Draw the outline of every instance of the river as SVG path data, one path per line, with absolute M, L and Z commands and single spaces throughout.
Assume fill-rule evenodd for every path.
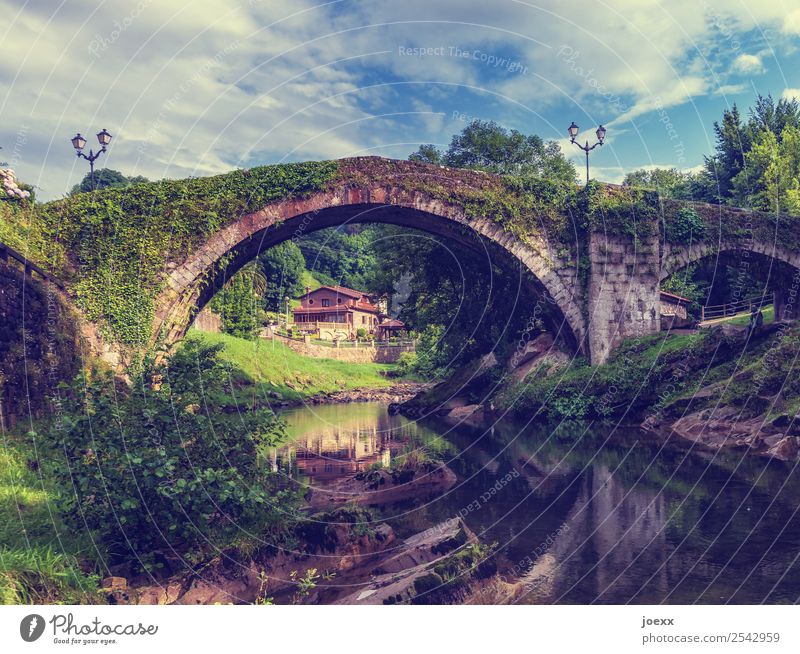
M 297 484 L 318 489 L 372 467 L 389 466 L 416 449 L 444 462 L 458 477 L 455 486 L 436 495 L 373 507 L 380 521 L 389 523 L 400 537 L 406 537 L 459 515 L 482 542 L 497 544 L 497 563 L 504 577 L 522 581 L 525 592 L 520 601 L 527 603 L 798 603 L 800 599 L 800 476 L 793 465 L 736 452 L 714 453 L 666 439 L 659 442 L 635 428 L 621 428 L 583 423 L 542 426 L 499 421 L 478 425 L 453 424 L 437 419 L 414 421 L 390 413 L 382 403 L 355 403 L 303 407 L 283 412 L 290 439 L 272 452 L 270 465 Z

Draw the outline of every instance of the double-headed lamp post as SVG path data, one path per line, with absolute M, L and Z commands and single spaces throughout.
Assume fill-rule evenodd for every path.
M 90 165 L 90 175 L 92 190 L 95 190 L 94 177 L 94 162 L 106 149 L 112 138 L 112 135 L 104 129 L 96 135 L 101 147 L 99 151 L 95 153 L 90 149 L 88 156 L 82 151 L 86 144 L 86 140 L 79 132 L 71 140 L 72 144 L 76 151 L 77 157 L 82 157 L 88 161 Z
M 588 187 L 589 181 L 589 152 L 599 145 L 602 146 L 605 138 L 606 130 L 601 124 L 596 130 L 596 134 L 598 141 L 590 147 L 587 139 L 585 145 L 581 145 L 575 141 L 579 131 L 579 127 L 573 121 L 569 127 L 568 132 L 572 143 L 585 152 L 586 158 L 586 184 Z

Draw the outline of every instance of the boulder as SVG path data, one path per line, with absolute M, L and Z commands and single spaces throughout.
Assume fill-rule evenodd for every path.
M 794 436 L 785 436 L 774 445 L 767 450 L 767 453 L 776 458 L 787 461 L 796 459 L 798 454 L 800 451 L 800 437 Z
M 471 417 L 480 417 L 473 414 L 482 413 L 483 410 L 481 405 L 477 404 L 470 404 L 468 405 L 458 406 L 454 407 L 447 413 L 447 417 L 454 419 L 462 420 Z
M 515 352 L 509 360 L 509 369 L 513 370 L 519 367 L 533 359 L 537 359 L 554 348 L 554 342 L 552 336 L 548 333 L 542 333 L 532 340 L 526 342 L 524 347 Z
M 126 590 L 128 586 L 127 578 L 112 576 L 103 579 L 101 582 L 101 589 L 108 591 L 113 591 Z

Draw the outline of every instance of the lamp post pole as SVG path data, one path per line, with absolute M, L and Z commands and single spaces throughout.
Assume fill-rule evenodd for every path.
M 606 130 L 601 124 L 597 129 L 596 134 L 598 141 L 594 144 L 590 146 L 588 140 L 585 143 L 585 145 L 581 145 L 575 140 L 579 130 L 579 128 L 573 121 L 567 130 L 572 143 L 585 152 L 586 162 L 586 185 L 588 188 L 589 180 L 589 152 L 599 145 L 602 146 L 604 142 Z
M 102 153 L 106 152 L 108 143 L 109 144 L 113 136 L 104 129 L 96 135 L 101 148 L 96 154 L 90 149 L 88 156 L 82 151 L 86 144 L 86 140 L 79 132 L 71 140 L 72 144 L 76 151 L 76 155 L 85 159 L 90 163 L 90 170 L 91 190 L 95 191 L 94 172 L 94 162 L 99 158 Z

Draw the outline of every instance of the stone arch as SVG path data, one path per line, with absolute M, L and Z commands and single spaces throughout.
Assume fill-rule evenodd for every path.
M 665 244 L 662 248 L 662 258 L 659 280 L 661 281 L 692 264 L 704 261 L 716 260 L 722 263 L 743 265 L 743 270 L 756 274 L 772 287 L 775 293 L 775 316 L 790 319 L 800 318 L 800 253 L 771 242 L 753 240 L 748 242 L 718 243 L 697 243 L 688 247 Z
M 585 344 L 587 327 L 576 290 L 580 287 L 574 262 L 566 261 L 542 238 L 532 237 L 524 241 L 490 219 L 469 217 L 461 206 L 443 201 L 423 191 L 396 186 L 376 185 L 355 185 L 343 183 L 340 187 L 316 193 L 308 197 L 277 202 L 236 219 L 209 239 L 188 258 L 168 271 L 164 288 L 156 300 L 152 337 L 170 347 L 185 335 L 194 317 L 220 287 L 217 264 L 226 257 L 226 275 L 231 275 L 265 249 L 306 233 L 351 222 L 374 222 L 400 225 L 451 238 L 469 247 L 484 247 L 485 242 L 508 261 L 519 264 L 559 319 L 555 327 L 561 338 L 577 350 L 588 354 Z

